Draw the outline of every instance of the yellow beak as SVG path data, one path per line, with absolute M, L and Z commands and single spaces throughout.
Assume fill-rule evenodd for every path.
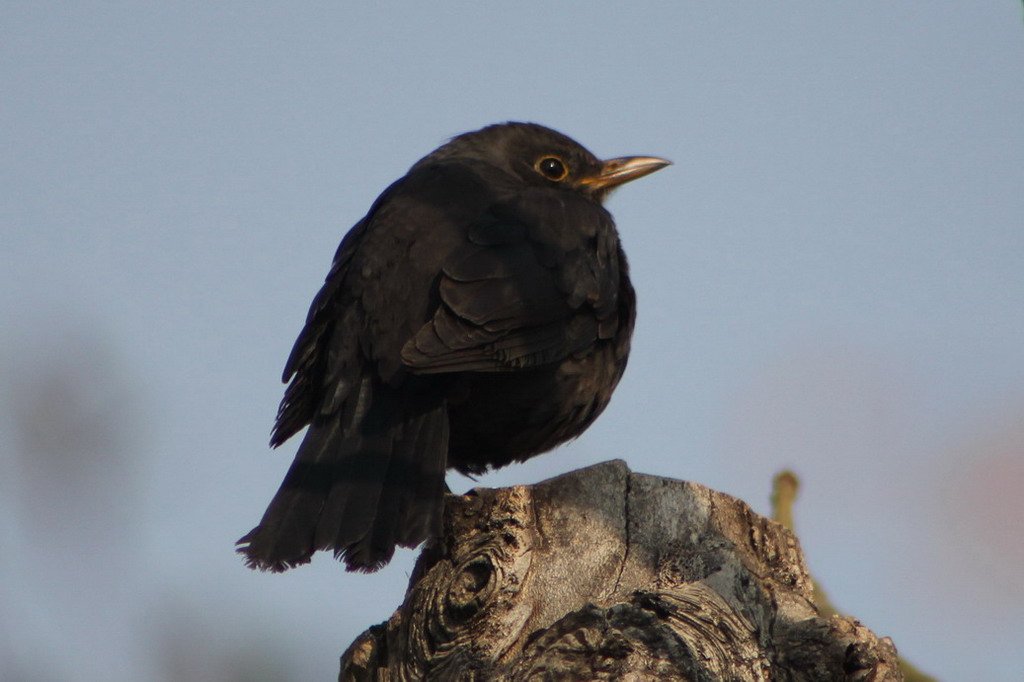
M 645 176 L 673 164 L 668 160 L 656 157 L 638 156 L 622 157 L 610 159 L 603 162 L 601 172 L 597 175 L 581 179 L 580 183 L 590 189 L 599 191 L 608 190 L 635 179 Z

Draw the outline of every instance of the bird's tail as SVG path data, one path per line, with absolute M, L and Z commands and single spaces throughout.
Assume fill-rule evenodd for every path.
M 412 547 L 440 532 L 449 431 L 448 415 L 444 401 L 402 400 L 386 389 L 376 392 L 368 411 L 349 429 L 337 415 L 314 420 L 296 454 L 296 458 L 258 526 L 237 542 L 250 567 L 262 570 L 281 571 L 308 562 L 316 550 L 332 550 L 337 558 L 343 558 L 349 570 L 374 571 L 389 561 L 397 545 Z

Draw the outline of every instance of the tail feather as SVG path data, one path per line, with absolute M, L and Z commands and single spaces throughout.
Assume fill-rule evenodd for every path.
M 375 398 L 357 428 L 343 429 L 340 419 L 320 420 L 311 425 L 288 473 L 258 526 L 239 541 L 238 551 L 246 556 L 248 566 L 262 570 L 281 571 L 308 562 L 316 550 L 332 550 L 337 558 L 343 558 L 349 570 L 374 571 L 391 559 L 396 545 L 414 546 L 439 532 L 448 446 L 448 415 L 443 399 L 413 415 L 405 415 L 403 400 L 376 392 Z
M 420 454 L 418 474 L 413 477 L 411 494 L 404 499 L 400 514 L 402 520 L 397 537 L 398 543 L 404 546 L 414 546 L 423 538 L 440 536 L 442 509 L 445 490 L 445 475 L 449 442 L 449 421 L 446 413 L 442 418 L 427 419 L 418 434 L 414 450 Z
M 358 550 L 366 545 L 365 538 L 376 522 L 379 515 L 380 499 L 384 481 L 392 462 L 392 451 L 396 443 L 388 437 L 394 434 L 386 433 L 374 437 L 345 439 L 343 456 L 347 465 L 344 474 L 336 477 L 326 498 L 315 531 L 315 544 L 317 549 L 333 551 L 336 558 L 344 558 L 351 567 L 354 560 L 357 567 L 377 562 Z
M 345 496 L 344 514 L 338 518 L 322 518 L 319 533 L 335 533 L 330 548 L 343 557 L 350 570 L 375 570 L 390 560 L 397 545 L 412 547 L 435 534 L 439 528 L 447 454 L 447 416 L 444 404 L 440 402 L 428 411 L 404 418 L 400 432 L 393 434 L 379 434 L 364 440 L 360 453 L 372 456 L 375 466 L 370 476 L 365 469 L 353 476 L 354 485 L 348 491 L 332 491 L 331 498 Z
M 330 425 L 319 425 L 310 427 L 285 478 L 263 516 L 259 525 L 238 541 L 237 551 L 246 556 L 246 563 L 250 568 L 279 572 L 309 562 L 314 550 L 313 533 L 326 497 L 336 476 L 335 466 L 325 459 L 337 442 L 338 430 Z

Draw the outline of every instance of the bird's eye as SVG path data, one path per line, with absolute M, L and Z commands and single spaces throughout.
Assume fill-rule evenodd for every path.
M 540 159 L 535 166 L 538 171 L 545 177 L 550 180 L 557 181 L 563 180 L 568 174 L 568 169 L 562 160 L 556 157 L 548 156 Z

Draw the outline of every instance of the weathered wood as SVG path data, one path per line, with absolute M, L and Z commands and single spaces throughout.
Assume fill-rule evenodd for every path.
M 444 539 L 421 555 L 404 602 L 389 621 L 364 632 L 342 656 L 340 681 L 439 680 L 793 680 L 902 680 L 893 642 L 877 637 L 851 617 L 819 615 L 813 603 L 812 587 L 796 536 L 780 525 L 756 514 L 742 501 L 689 482 L 632 473 L 623 461 L 612 461 L 529 486 L 478 490 L 446 500 Z

